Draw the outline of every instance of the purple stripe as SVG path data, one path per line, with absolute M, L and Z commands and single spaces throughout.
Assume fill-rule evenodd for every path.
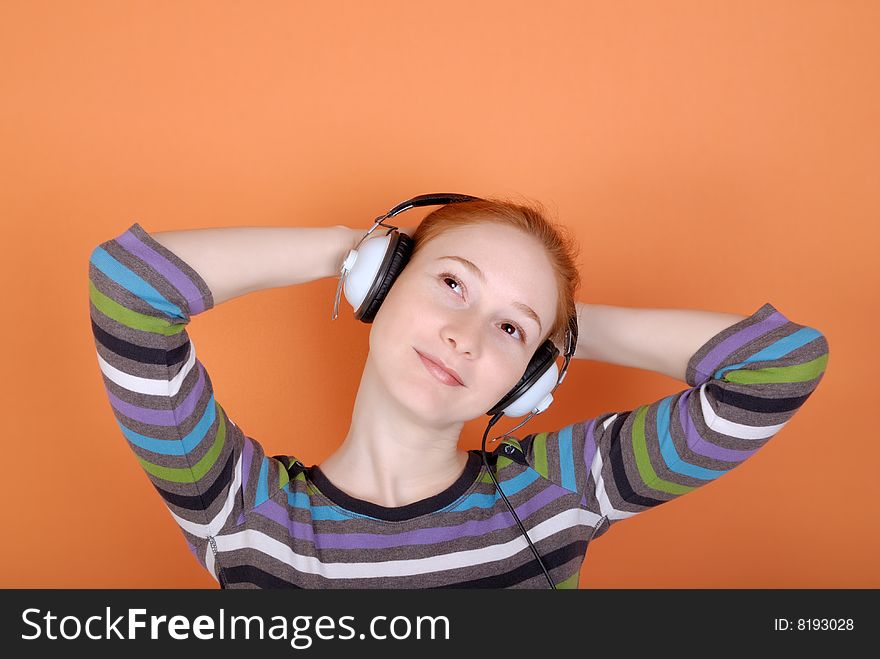
M 201 293 L 195 283 L 175 265 L 165 257 L 143 242 L 136 236 L 133 230 L 129 229 L 114 240 L 132 254 L 136 256 L 169 281 L 186 300 L 188 307 L 185 311 L 192 315 L 203 312 L 205 307 Z M 150 236 L 145 230 L 144 235 Z
M 696 393 L 699 397 L 699 387 L 685 392 L 679 399 L 680 421 L 685 433 L 689 450 L 698 455 L 710 457 L 717 460 L 739 463 L 752 455 L 760 447 L 750 450 L 739 450 L 722 447 L 708 441 L 701 436 L 695 426 L 688 409 L 689 405 L 689 397 L 691 393 Z M 696 405 L 700 405 L 700 400 L 695 398 Z
M 313 531 L 310 525 L 294 522 L 290 519 L 288 510 L 283 507 L 277 502 L 270 498 L 252 509 L 252 513 L 260 514 L 264 517 L 273 521 L 282 526 L 286 527 L 291 531 L 290 535 L 295 538 L 310 541 L 313 539 Z
M 506 510 L 487 519 L 468 521 L 457 526 L 422 529 L 391 535 L 360 533 L 322 533 L 315 535 L 311 524 L 290 520 L 287 511 L 278 503 L 270 499 L 252 511 L 287 527 L 291 536 L 297 539 L 315 543 L 316 549 L 379 549 L 412 545 L 424 545 L 435 544 L 468 536 L 479 536 L 487 533 L 512 527 L 517 523 Z M 530 515 L 563 496 L 569 495 L 573 492 L 554 484 L 552 484 L 515 509 L 521 520 L 527 519 Z
M 741 330 L 728 337 L 709 351 L 696 367 L 696 383 L 701 384 L 710 379 L 721 363 L 725 360 L 734 352 L 746 344 L 771 331 L 786 324 L 789 320 L 779 312 L 777 310 L 765 319 Z
M 202 554 L 197 550 L 195 546 L 191 544 L 187 539 L 186 543 L 189 549 L 198 562 L 202 567 L 206 567 L 204 558 Z
M 143 423 L 159 426 L 176 426 L 191 416 L 205 388 L 205 380 L 203 368 L 201 364 L 197 359 L 196 364 L 198 368 L 199 378 L 194 388 L 178 407 L 170 409 L 152 409 L 135 405 L 121 399 L 112 392 L 109 387 L 105 387 L 112 407 L 127 417 Z M 170 400 L 170 395 L 166 400 Z

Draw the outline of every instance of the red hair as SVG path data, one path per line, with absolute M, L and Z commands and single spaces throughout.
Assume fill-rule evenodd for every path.
M 545 336 L 564 350 L 564 339 L 569 316 L 576 312 L 575 294 L 580 286 L 580 273 L 576 262 L 579 252 L 579 246 L 566 227 L 550 220 L 542 204 L 534 201 L 524 204 L 515 203 L 497 198 L 488 198 L 483 201 L 472 201 L 447 204 L 429 213 L 422 221 L 412 235 L 414 242 L 413 256 L 426 244 L 447 230 L 482 222 L 495 223 L 513 227 L 537 239 L 544 247 L 556 274 L 558 297 L 555 321 Z

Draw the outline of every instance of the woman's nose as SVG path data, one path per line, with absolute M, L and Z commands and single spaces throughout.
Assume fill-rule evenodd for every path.
M 445 342 L 449 342 L 458 351 L 473 354 L 479 350 L 480 334 L 480 327 L 477 319 L 469 318 L 457 318 L 449 321 L 444 327 L 441 333 Z

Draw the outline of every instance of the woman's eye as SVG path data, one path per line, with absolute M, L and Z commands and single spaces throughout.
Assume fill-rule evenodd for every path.
M 458 278 L 450 273 L 444 273 L 439 276 L 445 287 L 452 289 L 457 285 L 459 294 L 463 286 L 462 285 Z M 502 328 L 508 327 L 513 328 L 515 333 L 511 333 L 505 329 L 501 329 L 509 336 L 524 343 L 525 343 L 526 337 L 524 331 L 517 325 L 510 323 L 503 323 Z M 447 282 L 453 282 L 451 284 Z
M 511 327 L 514 331 L 519 333 L 518 337 L 512 334 L 510 334 L 513 338 L 517 338 L 524 341 L 524 336 L 520 330 L 517 326 L 510 323 L 505 323 L 501 326 L 506 327 Z M 505 329 L 505 333 L 507 333 L 506 331 Z
M 450 275 L 446 274 L 447 275 L 441 275 L 442 279 L 447 286 L 451 288 L 446 282 L 451 281 L 459 287 L 459 292 L 461 289 L 461 283 L 454 277 Z

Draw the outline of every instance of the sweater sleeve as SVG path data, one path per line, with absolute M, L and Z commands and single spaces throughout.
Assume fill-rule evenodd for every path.
M 95 247 L 89 258 L 90 317 L 100 371 L 113 414 L 130 450 L 179 526 L 195 558 L 220 582 L 211 537 L 244 521 L 244 513 L 268 499 L 288 482 L 288 472 L 280 460 L 267 457 L 259 443 L 243 434 L 216 399 L 211 380 L 186 330 L 191 317 L 215 306 L 210 289 L 198 273 L 135 223 L 120 235 Z
M 791 321 L 769 303 L 765 303 L 755 313 L 714 335 L 689 359 L 685 377 L 690 388 L 627 411 L 602 414 L 555 431 L 528 435 L 520 444 L 531 467 L 560 486 L 582 494 L 582 506 L 596 515 L 596 537 L 606 532 L 614 522 L 631 517 L 710 483 L 748 459 L 781 430 L 817 387 L 827 367 L 828 343 L 822 332 Z

